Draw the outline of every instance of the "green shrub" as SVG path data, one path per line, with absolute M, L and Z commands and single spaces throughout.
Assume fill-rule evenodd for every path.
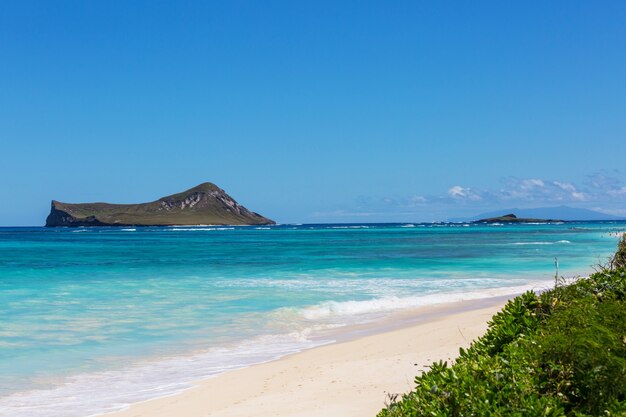
M 626 305 L 614 297 L 606 298 L 601 302 L 591 297 L 573 300 L 567 307 L 559 308 L 539 330 L 537 335 L 533 338 L 536 342 L 529 350 L 528 354 L 541 368 L 541 379 L 537 381 L 540 394 L 559 397 L 567 410 L 574 410 L 599 416 L 604 410 L 607 400 L 624 400 L 624 391 L 626 387 L 626 345 L 624 339 L 626 332 Z
M 623 268 L 600 272 L 567 286 L 561 286 L 538 295 L 532 292 L 528 292 L 510 301 L 490 322 L 488 331 L 466 350 L 462 349 L 456 363 L 450 367 L 446 362 L 434 363 L 429 371 L 415 378 L 416 387 L 414 391 L 391 403 L 379 413 L 379 417 L 458 416 L 576 416 L 589 415 L 626 416 L 626 272 Z
M 612 259 L 610 265 L 611 269 L 626 269 L 626 232 L 622 237 L 618 245 L 618 249 Z

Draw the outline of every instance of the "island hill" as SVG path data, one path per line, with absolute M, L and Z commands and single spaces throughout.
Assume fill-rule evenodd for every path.
M 485 223 L 489 224 L 496 223 L 546 223 L 563 222 L 560 220 L 548 219 L 526 218 L 519 218 L 513 213 L 501 216 L 482 219 L 471 222 L 475 224 L 480 223 Z
M 64 203 L 52 200 L 51 211 L 46 220 L 46 227 L 110 226 L 158 226 L 191 225 L 271 225 L 274 221 L 249 210 L 238 203 L 223 190 L 214 184 L 207 182 L 183 192 L 161 198 L 153 202 L 134 204 L 87 203 L 75 204 Z

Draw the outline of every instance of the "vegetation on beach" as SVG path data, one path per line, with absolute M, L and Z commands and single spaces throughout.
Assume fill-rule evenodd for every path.
M 617 250 L 614 256 L 612 257 L 608 268 L 613 270 L 618 269 L 626 269 L 626 233 L 623 238 L 619 241 Z
M 456 363 L 436 362 L 428 371 L 415 378 L 416 389 L 398 399 L 393 397 L 388 406 L 379 413 L 378 417 L 457 416 L 626 416 L 626 235 L 624 235 L 614 256 L 607 267 L 584 279 L 580 279 L 568 285 L 558 282 L 554 289 L 539 294 L 528 292 L 510 301 L 490 322 L 488 331 L 466 350 L 462 349 Z

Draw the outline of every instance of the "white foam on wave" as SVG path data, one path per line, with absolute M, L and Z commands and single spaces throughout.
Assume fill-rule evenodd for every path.
M 493 287 L 464 292 L 462 288 L 457 288 L 455 292 L 435 293 L 414 296 L 379 295 L 367 300 L 330 301 L 303 308 L 284 308 L 274 311 L 273 321 L 287 323 L 289 328 L 304 329 L 286 334 L 260 336 L 229 347 L 218 347 L 185 356 L 167 358 L 138 364 L 121 369 L 81 374 L 67 378 L 63 384 L 51 389 L 42 389 L 15 393 L 0 399 L 0 416 L 23 417 L 83 417 L 121 409 L 133 403 L 174 394 L 191 387 L 193 382 L 231 370 L 276 359 L 286 355 L 332 342 L 328 339 L 320 340 L 315 338 L 316 332 L 379 319 L 394 311 L 452 302 L 515 294 L 531 289 L 542 289 L 550 286 L 552 282 L 536 281 L 516 286 L 503 287 L 500 279 L 478 279 L 474 284 L 480 283 Z M 269 280 L 268 285 L 301 285 L 307 280 Z M 336 284 L 361 286 L 365 283 L 361 278 L 347 281 L 338 279 Z M 413 284 L 423 286 L 424 282 L 397 280 L 385 280 L 390 284 L 395 281 L 397 285 Z M 381 280 L 372 280 L 374 287 L 381 288 Z M 451 283 L 443 279 L 442 284 L 449 288 Z
M 602 234 L 601 236 L 605 238 L 620 238 L 626 233 L 626 229 L 621 230 L 619 229 L 615 230 L 610 231 L 608 234 Z
M 437 293 L 426 295 L 401 297 L 391 296 L 366 300 L 340 302 L 330 301 L 300 310 L 300 314 L 307 320 L 320 320 L 333 317 L 363 315 L 429 306 L 438 304 L 472 300 L 500 296 L 518 294 L 529 290 L 544 289 L 554 283 L 550 281 L 535 281 L 523 285 L 506 287 L 490 288 L 465 292 L 443 293 Z
M 315 329 L 307 329 L 302 331 L 283 335 L 270 335 L 258 337 L 230 347 L 215 348 L 187 356 L 173 357 L 139 364 L 122 369 L 81 374 L 67 378 L 63 384 L 51 389 L 41 389 L 15 393 L 0 399 L 0 416 L 15 417 L 80 417 L 91 416 L 122 409 L 133 403 L 175 394 L 193 386 L 192 382 L 220 374 L 226 371 L 278 359 L 283 356 L 328 343 L 332 341 L 312 341 L 307 337 Z
M 371 294 L 375 296 L 382 296 L 386 294 L 396 294 L 400 291 L 409 291 L 413 293 L 418 293 L 426 290 L 449 291 L 456 289 L 463 289 L 469 287 L 488 288 L 507 285 L 508 278 L 498 278 L 489 276 L 481 277 L 452 276 L 444 278 L 417 278 L 413 277 L 400 279 L 396 278 L 362 278 L 356 273 L 351 274 L 345 273 L 332 278 L 320 279 L 314 275 L 303 274 L 300 278 L 275 278 L 258 280 L 251 278 L 225 279 L 214 282 L 215 286 L 221 288 L 269 288 L 296 289 L 310 291 L 323 291 L 335 294 L 348 293 L 346 294 L 362 293 Z
M 128 231 L 133 232 L 137 230 L 136 228 L 124 228 L 119 230 L 124 231 Z
M 352 225 L 348 226 L 332 226 L 329 228 L 334 229 L 366 229 L 370 228 L 370 226 L 360 225 Z
M 179 227 L 176 227 L 172 228 L 168 228 L 164 230 L 176 232 L 181 231 L 220 231 L 233 230 L 236 228 L 232 227 L 191 227 L 183 228 Z
M 572 243 L 571 241 L 567 240 L 558 240 L 560 241 L 552 242 L 543 241 L 531 242 L 514 242 L 510 244 L 515 245 L 547 245 L 560 244 L 558 243 L 564 244 L 568 244 Z
M 406 228 L 412 228 L 416 227 L 415 224 L 405 224 L 399 227 Z

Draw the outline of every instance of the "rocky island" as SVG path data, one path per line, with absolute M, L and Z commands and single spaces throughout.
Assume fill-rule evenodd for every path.
M 135 204 L 84 203 L 78 204 L 65 203 L 53 200 L 51 204 L 51 211 L 46 220 L 46 227 L 111 226 L 162 226 L 185 225 L 266 225 L 275 224 L 275 222 L 257 213 L 251 211 L 239 204 L 223 190 L 212 183 L 206 182 L 183 192 L 164 197 L 152 202 Z
M 561 222 L 561 220 L 548 219 L 526 218 L 519 218 L 513 213 L 501 216 L 477 220 L 472 222 L 473 224 L 481 223 L 485 223 L 489 224 L 496 223 L 546 223 Z

